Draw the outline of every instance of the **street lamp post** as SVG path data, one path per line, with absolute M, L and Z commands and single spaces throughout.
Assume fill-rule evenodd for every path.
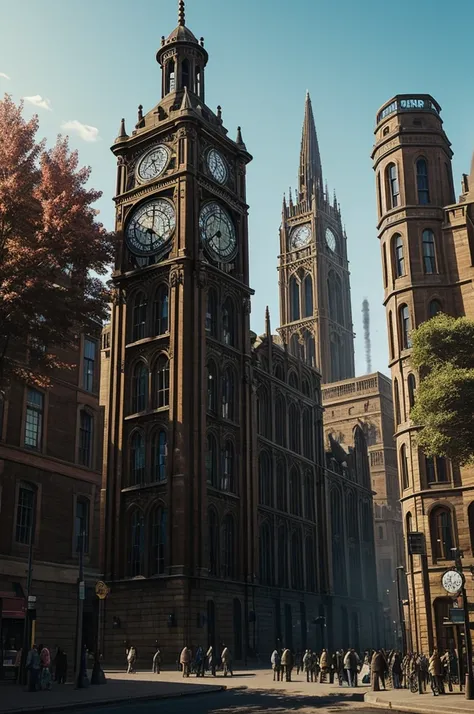
M 461 595 L 464 614 L 464 628 L 467 666 L 466 675 L 465 698 L 470 700 L 474 699 L 474 681 L 472 665 L 472 644 L 468 606 L 469 606 L 466 590 L 464 576 L 462 582 Z M 456 569 L 463 575 L 462 558 L 462 552 L 457 548 L 452 548 Z M 457 654 L 461 656 L 461 651 Z
M 404 571 L 404 566 L 401 565 L 396 568 L 397 601 L 399 618 L 402 640 L 402 649 L 404 655 L 407 651 L 407 646 L 406 625 L 404 617 L 403 605 L 401 596 L 400 577 L 400 573 Z
M 25 614 L 23 633 L 23 643 L 20 664 L 19 682 L 23 685 L 27 683 L 27 676 L 26 663 L 28 652 L 33 643 L 31 641 L 31 631 L 32 615 L 30 611 L 30 600 L 32 584 L 33 566 L 33 554 L 36 530 L 36 514 L 38 503 L 38 497 L 37 488 L 35 488 L 33 494 L 32 515 L 29 532 L 28 566 L 27 569 L 26 594 L 27 608 Z

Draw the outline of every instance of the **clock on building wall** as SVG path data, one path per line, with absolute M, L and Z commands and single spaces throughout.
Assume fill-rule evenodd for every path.
M 159 176 L 163 173 L 169 161 L 170 155 L 169 148 L 162 144 L 159 144 L 144 154 L 139 160 L 136 169 L 136 175 L 139 181 L 145 182 L 150 181 Z
M 231 217 L 224 207 L 216 202 L 212 201 L 207 203 L 202 207 L 199 218 L 199 228 L 201 241 L 212 259 L 218 262 L 230 262 L 235 256 L 237 252 L 237 238 L 234 224 Z
M 221 184 L 226 184 L 228 177 L 228 171 L 226 162 L 223 157 L 216 149 L 212 148 L 207 154 L 206 161 L 209 172 L 214 179 L 216 181 Z
M 291 249 L 297 249 L 306 246 L 310 240 L 312 234 L 311 227 L 312 226 L 308 223 L 295 227 L 291 233 L 290 240 L 290 245 Z
M 329 228 L 327 228 L 325 234 L 325 236 L 326 244 L 331 252 L 335 253 L 337 249 L 337 240 L 335 235 L 333 231 Z
M 163 198 L 156 198 L 139 205 L 132 213 L 128 220 L 125 232 L 125 236 L 128 247 L 134 254 L 143 256 L 156 254 L 162 251 L 170 242 L 176 226 L 176 215 L 174 205 L 170 200 Z
M 463 574 L 458 571 L 454 569 L 449 569 L 443 574 L 442 579 L 442 584 L 445 590 L 450 594 L 454 595 L 458 593 L 462 588 L 464 583 L 464 578 Z

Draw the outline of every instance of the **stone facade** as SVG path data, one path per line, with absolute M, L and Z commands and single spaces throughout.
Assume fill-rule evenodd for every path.
M 415 439 L 416 428 L 410 419 L 410 409 L 414 401 L 419 377 L 410 364 L 410 330 L 440 311 L 455 316 L 474 317 L 474 165 L 469 176 L 463 176 L 461 197 L 455 202 L 451 162 L 452 154 L 451 145 L 444 131 L 438 103 L 430 95 L 398 95 L 388 102 L 378 111 L 373 152 L 384 287 L 384 302 L 387 312 L 390 364 L 393 380 L 397 454 L 399 465 L 401 498 L 405 539 L 410 531 L 421 533 L 426 546 L 426 555 L 407 554 L 409 601 L 406 618 L 411 635 L 409 644 L 417 651 L 432 649 L 435 643 L 443 647 L 453 644 L 453 629 L 442 624 L 452 603 L 441 585 L 441 575 L 453 564 L 451 547 L 459 547 L 464 553 L 463 565 L 466 569 L 473 565 L 474 532 L 473 528 L 474 468 L 455 468 L 443 459 L 428 460 L 417 447 Z M 468 597 L 473 597 L 472 580 L 467 578 Z

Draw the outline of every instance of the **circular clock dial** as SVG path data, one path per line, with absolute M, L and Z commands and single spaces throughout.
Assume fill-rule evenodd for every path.
M 454 570 L 448 570 L 443 574 L 442 579 L 442 584 L 445 590 L 449 593 L 454 594 L 458 593 L 461 589 L 463 584 L 463 576 L 458 571 Z
M 292 232 L 290 242 L 291 248 L 295 249 L 300 248 L 304 246 L 310 241 L 311 237 L 311 228 L 310 224 L 305 224 L 295 228 Z
M 219 262 L 228 262 L 235 257 L 237 250 L 237 242 L 235 228 L 231 218 L 227 211 L 217 202 L 209 202 L 203 206 L 200 213 L 199 222 L 199 227 L 201 240 L 212 257 Z
M 164 170 L 168 162 L 170 154 L 169 149 L 164 145 L 158 145 L 145 154 L 140 160 L 137 166 L 137 175 L 140 180 L 145 181 L 149 181 L 159 176 Z
M 211 149 L 207 155 L 207 163 L 209 171 L 212 176 L 217 182 L 221 184 L 225 184 L 227 180 L 228 176 L 228 171 L 227 166 L 225 161 L 219 152 L 215 149 Z
M 330 228 L 327 228 L 325 233 L 326 243 L 328 247 L 332 252 L 336 252 L 337 244 L 336 238 L 334 233 L 333 232 Z
M 167 199 L 160 198 L 151 200 L 141 205 L 133 212 L 126 229 L 126 239 L 129 247 L 132 252 L 139 255 L 148 255 L 158 253 L 170 240 L 175 229 L 176 221 L 176 216 L 173 204 Z

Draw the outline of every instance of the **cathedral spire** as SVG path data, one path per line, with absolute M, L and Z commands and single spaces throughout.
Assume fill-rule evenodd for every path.
M 299 184 L 299 189 L 300 199 L 308 198 L 315 193 L 317 187 L 322 185 L 322 168 L 313 112 L 309 92 L 306 93 L 305 112 L 302 135 L 300 159 Z

